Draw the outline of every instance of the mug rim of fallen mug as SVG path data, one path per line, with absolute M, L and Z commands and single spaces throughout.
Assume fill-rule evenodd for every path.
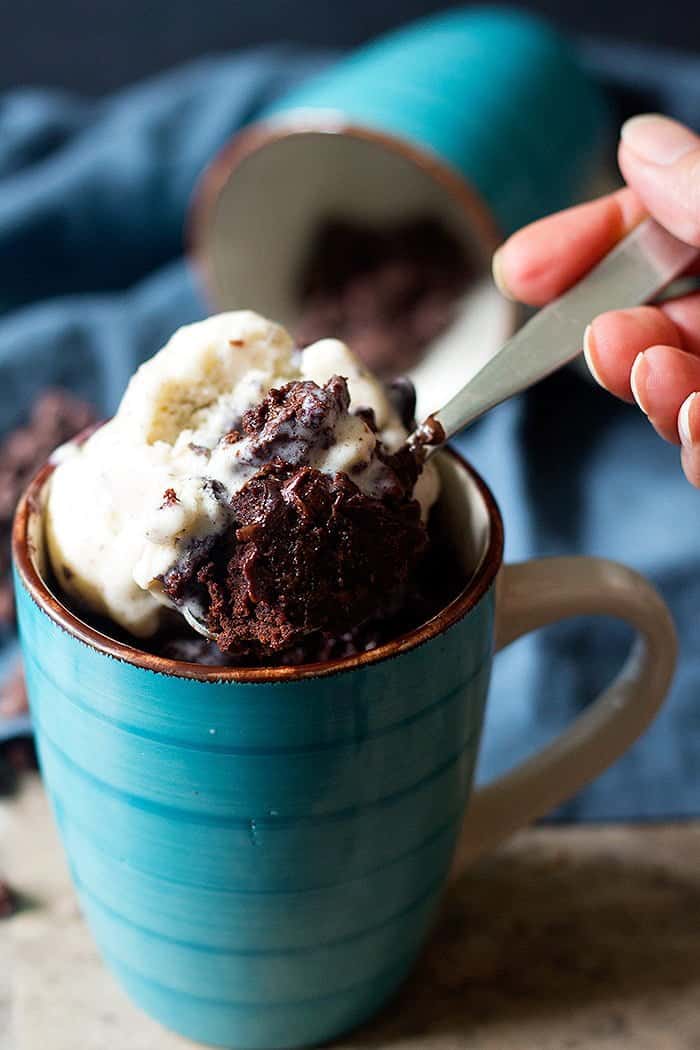
M 461 592 L 434 616 L 419 626 L 369 651 L 325 661 L 291 666 L 226 667 L 205 665 L 161 656 L 107 635 L 82 619 L 55 595 L 36 566 L 36 554 L 28 531 L 33 515 L 43 513 L 42 494 L 58 463 L 50 459 L 33 477 L 18 503 L 12 528 L 12 558 L 20 581 L 38 608 L 62 629 L 77 640 L 104 655 L 157 674 L 206 682 L 233 682 L 244 684 L 285 682 L 319 678 L 361 669 L 391 659 L 416 648 L 444 633 L 477 606 L 493 584 L 503 561 L 504 531 L 500 509 L 488 485 L 464 457 L 450 446 L 441 450 L 436 457 L 450 457 L 467 477 L 487 512 L 488 531 L 479 563 Z M 90 427 L 75 439 L 82 442 L 100 425 Z

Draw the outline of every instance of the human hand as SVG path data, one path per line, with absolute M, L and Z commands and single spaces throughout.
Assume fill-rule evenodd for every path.
M 537 221 L 517 232 L 497 251 L 493 261 L 494 278 L 504 295 L 535 306 L 544 305 L 574 283 L 649 213 L 681 240 L 700 247 L 700 137 L 676 121 L 653 114 L 631 118 L 622 128 L 617 159 L 627 187 L 609 195 Z M 657 305 L 607 312 L 592 320 L 583 336 L 583 349 L 590 371 L 599 384 L 622 400 L 635 401 L 662 437 L 681 446 L 681 462 L 689 482 L 700 488 L 700 292 Z M 700 274 L 700 264 L 691 271 Z

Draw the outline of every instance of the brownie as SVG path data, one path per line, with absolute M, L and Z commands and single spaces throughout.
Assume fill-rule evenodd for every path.
M 392 225 L 377 227 L 332 217 L 322 224 L 313 242 L 297 288 L 301 309 L 294 336 L 303 347 L 323 337 L 342 338 L 375 374 L 387 377 L 403 373 L 418 361 L 429 343 L 444 331 L 454 319 L 457 301 L 469 283 L 472 272 L 461 243 L 440 220 L 430 216 L 418 216 Z
M 174 617 L 150 646 L 152 651 L 167 658 L 218 667 L 293 666 L 336 660 L 368 652 L 417 628 L 431 619 L 456 598 L 466 584 L 467 578 L 461 569 L 455 553 L 439 529 L 430 527 L 428 547 L 417 565 L 400 606 L 392 614 L 372 616 L 362 624 L 342 632 L 314 631 L 302 637 L 288 647 L 262 656 L 253 652 L 244 653 L 223 653 L 217 645 L 187 628 L 180 617 Z
M 197 545 L 162 579 L 164 590 L 176 604 L 195 604 L 206 611 L 206 624 L 221 651 L 236 657 L 264 658 L 295 648 L 310 634 L 343 638 L 366 623 L 393 616 L 404 602 L 418 564 L 428 547 L 428 535 L 412 493 L 419 467 L 406 447 L 393 455 L 376 446 L 381 476 L 380 494 L 367 494 L 343 471 L 330 475 L 308 465 L 312 451 L 332 445 L 334 424 L 350 405 L 346 380 L 336 376 L 322 387 L 312 382 L 293 382 L 269 392 L 262 402 L 244 414 L 239 430 L 230 436 L 232 443 L 248 439 L 246 459 L 260 468 L 229 501 L 230 527 L 207 543 Z

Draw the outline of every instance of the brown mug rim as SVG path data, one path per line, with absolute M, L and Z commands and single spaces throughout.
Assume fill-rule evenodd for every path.
M 477 570 L 457 597 L 424 624 L 370 651 L 329 661 L 282 667 L 218 667 L 177 660 L 150 653 L 110 637 L 83 621 L 55 596 L 34 565 L 28 531 L 30 516 L 41 508 L 41 494 L 56 465 L 49 460 L 34 476 L 18 503 L 12 530 L 12 555 L 21 582 L 38 608 L 65 632 L 96 651 L 145 670 L 171 677 L 199 680 L 205 682 L 232 682 L 247 684 L 298 681 L 328 676 L 364 668 L 398 656 L 415 648 L 444 633 L 476 606 L 493 585 L 503 560 L 504 537 L 502 516 L 495 499 L 486 483 L 468 462 L 452 448 L 445 448 L 439 454 L 453 457 L 475 485 L 487 511 L 489 526 L 487 546 Z M 96 429 L 92 426 L 82 438 Z
M 194 188 L 185 225 L 185 240 L 193 267 L 208 300 L 219 308 L 211 266 L 204 244 L 203 234 L 209 216 L 214 215 L 217 200 L 233 172 L 244 161 L 265 146 L 297 135 L 314 134 L 341 135 L 377 144 L 409 161 L 444 189 L 470 219 L 478 242 L 486 253 L 493 255 L 504 237 L 491 211 L 479 192 L 455 169 L 436 154 L 407 139 L 347 119 L 341 112 L 330 109 L 312 109 L 300 108 L 253 122 L 234 135 L 219 151 L 204 170 Z M 504 297 L 502 306 L 509 319 L 507 329 L 511 334 L 516 330 L 520 316 L 520 306 Z

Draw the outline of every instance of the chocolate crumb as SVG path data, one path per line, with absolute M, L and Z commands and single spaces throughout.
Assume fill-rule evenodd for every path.
M 360 407 L 354 410 L 355 415 L 363 420 L 373 433 L 377 433 L 377 429 L 378 431 L 374 409 L 367 407 Z
M 16 895 L 5 881 L 0 878 L 0 920 L 9 918 L 14 915 L 17 909 L 18 903 Z
M 164 509 L 180 502 L 175 491 L 171 486 L 164 491 L 163 500 L 159 509 Z

